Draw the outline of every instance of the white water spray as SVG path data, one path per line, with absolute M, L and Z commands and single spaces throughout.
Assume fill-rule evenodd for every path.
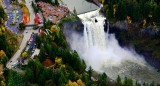
M 134 50 L 130 50 L 123 48 L 119 46 L 118 42 L 115 37 L 114 34 L 109 34 L 109 22 L 108 25 L 108 29 L 106 34 L 104 31 L 104 23 L 105 17 L 99 14 L 99 10 L 97 10 L 84 14 L 78 15 L 84 25 L 84 33 L 83 37 L 78 35 L 79 34 L 72 34 L 72 37 L 74 38 L 69 39 L 69 41 L 73 50 L 77 50 L 81 58 L 84 59 L 88 67 L 90 66 L 96 71 L 100 73 L 105 72 L 110 78 L 115 79 L 116 79 L 119 74 L 122 77 L 126 77 L 124 76 L 131 77 L 139 81 L 144 81 L 148 82 L 152 81 L 149 79 L 151 79 L 156 82 L 159 82 L 160 76 L 156 71 L 152 71 L 150 70 L 155 70 L 150 67 L 149 68 L 146 62 L 145 62 L 141 56 L 137 54 Z M 148 77 L 150 78 L 145 78 Z

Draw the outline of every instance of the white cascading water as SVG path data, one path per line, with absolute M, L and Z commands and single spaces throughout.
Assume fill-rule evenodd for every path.
M 91 66 L 94 70 L 100 73 L 105 72 L 110 78 L 115 79 L 116 79 L 119 74 L 122 77 L 126 77 L 124 76 L 130 77 L 141 82 L 145 81 L 146 82 L 151 82 L 152 80 L 158 83 L 159 83 L 160 79 L 160 74 L 158 73 L 143 60 L 142 56 L 138 55 L 134 50 L 123 48 L 119 46 L 118 42 L 115 37 L 114 34 L 109 34 L 109 26 L 106 34 L 104 31 L 104 26 L 105 22 L 104 22 L 106 18 L 101 15 L 100 16 L 99 10 L 98 10 L 79 15 L 78 16 L 82 21 L 82 22 L 84 25 L 84 35 L 82 36 L 79 35 L 74 33 L 73 35 L 72 33 L 72 38 L 67 39 L 70 43 L 73 50 L 77 50 L 82 60 L 83 59 L 84 59 L 87 65 L 87 67 Z
M 105 18 L 100 16 L 98 17 L 97 18 L 98 19 L 95 18 L 90 18 L 89 21 L 83 20 L 84 28 L 84 32 L 86 47 L 88 48 L 93 46 L 97 46 L 103 48 L 104 48 L 106 44 L 105 37 L 104 27 L 102 26 L 106 23 L 104 22 Z M 97 19 L 99 20 L 98 22 Z

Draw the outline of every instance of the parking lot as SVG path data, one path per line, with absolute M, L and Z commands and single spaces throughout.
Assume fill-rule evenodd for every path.
M 3 2 L 5 6 L 7 13 L 7 21 L 5 23 L 6 28 L 13 32 L 17 34 L 19 32 L 18 28 L 19 24 L 22 20 L 22 16 L 23 14 L 21 8 L 17 7 L 13 7 L 15 8 L 13 9 L 11 4 L 9 3 L 12 1 L 8 0 L 3 0 Z
M 36 41 L 35 43 L 36 35 L 38 34 L 32 33 L 30 38 L 27 44 L 25 51 L 26 52 L 31 55 L 33 54 L 36 48 Z
M 19 31 L 18 33 L 21 32 L 19 33 L 23 32 L 22 33 L 24 36 L 19 48 L 16 52 L 8 62 L 6 66 L 7 68 L 12 69 L 13 67 L 15 68 L 20 62 L 21 64 L 21 53 L 25 51 L 28 41 L 28 40 L 32 40 L 30 39 L 32 35 L 30 34 L 34 33 L 34 34 L 38 33 L 38 30 L 33 30 L 32 28 L 34 27 L 26 27 L 26 29 L 22 32 L 23 31 Z M 30 15 L 33 15 L 29 17 L 31 18 L 30 19 L 29 24 L 33 24 L 34 22 L 34 16 L 35 18 L 34 12 L 31 6 L 31 3 L 29 3 L 29 0 L 25 0 L 27 8 L 28 8 Z M 33 43 L 31 43 L 30 48 L 27 50 L 30 51 L 32 52 L 27 56 L 30 57 L 30 56 L 33 57 L 32 55 L 37 55 L 39 54 L 39 50 L 34 48 Z M 22 13 L 22 11 L 18 12 L 16 13 L 18 13 L 19 17 L 16 18 L 20 19 L 17 21 L 21 20 L 22 22 L 22 15 L 19 15 L 19 13 Z M 6 3 L 6 1 L 9 7 L 10 4 L 8 2 L 10 0 L 3 0 L 4 2 L 2 3 Z M 8 7 L 7 6 L 6 11 L 8 13 L 12 11 L 7 10 L 12 8 Z M 16 23 L 17 24 L 13 26 L 15 27 L 19 27 L 17 26 L 16 25 L 18 24 Z M 24 63 L 27 63 L 27 61 L 26 59 Z M 33 40 L 35 40 L 34 37 L 33 35 Z M 13 12 L 11 13 L 10 14 L 10 15 L 14 13 Z M 18 31 L 18 28 L 14 28 L 17 29 Z M 13 30 L 12 27 L 11 30 Z M 34 53 L 31 53 L 33 52 L 34 50 Z M 7 21 L 6 24 L 7 26 Z M 17 9 L 16 7 L 15 9 Z M 32 48 L 31 46 L 32 44 Z

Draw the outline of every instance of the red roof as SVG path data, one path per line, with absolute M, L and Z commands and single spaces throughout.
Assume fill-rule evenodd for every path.
M 38 14 L 35 15 L 34 23 L 36 24 L 40 24 L 40 18 Z

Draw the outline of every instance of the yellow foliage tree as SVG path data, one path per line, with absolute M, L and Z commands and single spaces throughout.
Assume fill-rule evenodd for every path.
M 59 31 L 60 31 L 58 27 L 55 25 L 54 24 L 51 28 L 52 33 L 53 32 L 56 32 L 57 35 L 59 35 Z
M 131 16 L 127 16 L 127 20 L 128 24 L 131 24 L 132 22 L 131 18 L 129 17 Z
M 5 31 L 5 27 L 3 26 L 1 26 L 1 29 L 4 33 Z
M 27 52 L 23 52 L 22 54 L 22 58 L 27 58 L 28 56 Z
M 77 86 L 79 85 L 75 82 L 72 82 L 70 79 L 67 86 Z
M 116 7 L 117 7 L 115 3 L 113 6 L 113 14 L 115 18 L 116 11 Z
M 65 86 L 85 86 L 85 84 L 80 80 L 82 79 L 78 79 L 76 83 L 75 81 L 73 82 L 70 80 L 69 80 L 67 85 Z
M 6 55 L 4 51 L 2 50 L 0 50 L 0 61 L 1 63 L 3 59 L 6 58 Z
M 153 22 L 154 29 L 155 28 L 157 28 L 157 26 L 155 22 Z
M 4 22 L 3 18 L 0 18 L 0 21 L 2 24 L 3 25 L 5 21 Z
M 23 20 L 24 24 L 28 23 L 29 22 L 29 18 L 30 16 L 29 11 L 24 2 L 21 2 L 20 5 L 21 8 L 23 13 Z
M 66 67 L 65 64 L 63 64 L 59 67 L 61 68 L 65 68 Z
M 2 30 L 0 28 L 0 35 L 2 35 Z
M 78 86 L 85 86 L 81 79 L 78 79 L 77 82 Z
M 55 63 L 59 65 L 62 63 L 62 58 L 60 58 L 56 57 L 55 59 Z
M 145 27 L 147 22 L 145 18 L 143 21 L 143 27 Z
M 0 35 L 4 33 L 5 32 L 5 28 L 2 24 L 0 27 Z
M 0 86 L 6 86 L 5 79 L 3 73 L 3 66 L 4 65 L 0 64 Z
M 105 0 L 102 0 L 102 4 L 104 4 Z
M 4 51 L 2 50 L 0 50 L 0 58 L 6 57 L 6 55 Z

